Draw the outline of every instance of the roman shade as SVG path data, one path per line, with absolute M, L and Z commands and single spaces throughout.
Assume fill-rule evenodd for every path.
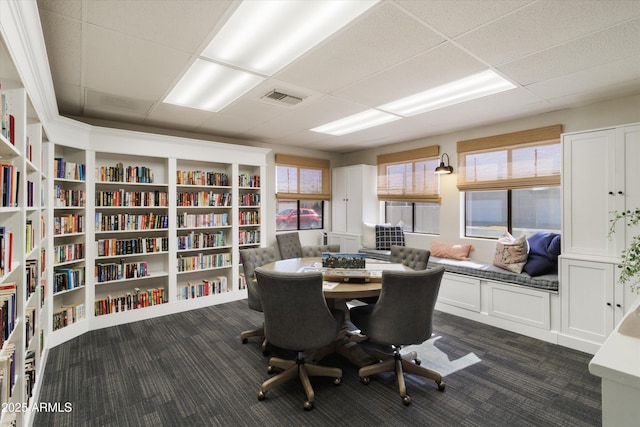
M 288 200 L 330 200 L 331 196 L 330 183 L 330 161 L 328 160 L 303 157 L 284 154 L 276 154 L 275 158 L 276 168 L 276 198 Z
M 562 130 L 561 124 L 545 127 L 487 137 L 461 141 L 457 142 L 458 164 L 458 179 L 457 186 L 460 191 L 489 190 L 499 190 L 536 187 L 560 186 L 561 156 L 560 138 Z
M 379 199 L 385 201 L 428 202 L 440 202 L 438 176 L 433 172 L 439 163 L 439 146 L 430 146 L 417 149 L 380 155 L 377 158 L 377 194 Z

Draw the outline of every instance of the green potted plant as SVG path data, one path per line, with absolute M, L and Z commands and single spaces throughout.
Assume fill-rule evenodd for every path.
M 620 283 L 624 284 L 628 283 L 632 291 L 640 294 L 640 234 L 633 236 L 628 247 L 621 252 L 621 261 L 619 265 L 620 273 L 619 279 Z M 640 338 L 640 306 L 635 310 L 627 315 L 618 328 L 619 333 L 625 335 Z M 617 222 L 621 220 L 629 227 L 635 226 L 640 223 L 640 208 L 633 210 L 629 210 L 618 212 L 614 212 L 614 217 L 611 221 L 611 226 L 609 230 L 609 235 L 614 233 Z
M 621 261 L 619 265 L 620 273 L 619 281 L 623 284 L 629 283 L 632 292 L 640 293 L 640 234 L 633 237 L 628 247 L 621 252 Z M 614 212 L 614 217 L 611 221 L 611 226 L 609 232 L 609 236 L 615 232 L 615 226 L 619 220 L 623 220 L 628 227 L 635 226 L 640 223 L 640 207 L 639 209 Z

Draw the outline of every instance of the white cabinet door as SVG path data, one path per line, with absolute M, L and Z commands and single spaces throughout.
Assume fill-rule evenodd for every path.
M 616 188 L 616 131 L 612 129 L 600 131 L 566 135 L 563 139 L 563 253 L 616 257 L 619 253 L 614 240 L 608 238 L 609 222 L 611 218 L 611 211 L 618 209 L 618 191 L 623 191 Z
M 620 186 L 621 195 L 624 200 L 624 209 L 629 210 L 640 209 L 640 125 L 628 126 L 617 129 L 617 140 L 619 144 L 618 152 L 621 153 L 619 162 L 624 174 L 620 179 L 624 179 L 624 184 Z M 620 225 L 616 232 L 616 237 L 620 239 L 625 239 L 624 242 L 617 240 L 627 248 L 630 244 L 633 236 L 640 235 L 640 226 L 630 227 Z
M 347 206 L 348 172 L 348 168 L 333 168 L 332 183 L 332 230 L 335 232 L 347 232 Z
M 375 166 L 367 165 L 356 165 L 332 169 L 332 232 L 362 234 L 362 222 L 377 223 L 377 217 L 376 174 Z
M 614 301 L 614 264 L 610 263 L 593 262 L 564 258 L 560 260 L 562 279 L 561 285 L 562 303 L 562 332 L 567 335 L 596 343 L 603 343 L 614 327 L 615 312 L 623 313 L 624 309 L 621 302 Z

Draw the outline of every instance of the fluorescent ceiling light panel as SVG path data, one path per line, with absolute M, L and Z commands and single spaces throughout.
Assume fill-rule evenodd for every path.
M 338 136 L 347 134 L 397 120 L 401 119 L 401 117 L 373 109 L 369 109 L 357 114 L 317 127 L 310 129 L 311 131 Z
M 265 80 L 263 77 L 243 71 L 237 70 L 203 60 L 197 59 L 165 99 L 164 102 L 187 107 L 216 112 L 221 110 L 238 98 Z
M 207 47 L 201 56 L 260 74 L 270 76 L 340 29 L 375 4 L 379 0 L 345 0 L 337 1 L 315 0 L 279 0 L 275 1 L 243 1 Z
M 490 69 L 486 71 L 445 84 L 414 95 L 409 96 L 377 107 L 382 110 L 406 117 L 438 109 L 490 95 L 515 88 L 517 87 Z

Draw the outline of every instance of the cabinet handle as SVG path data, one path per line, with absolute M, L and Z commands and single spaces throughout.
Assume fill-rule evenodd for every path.
M 620 195 L 623 195 L 624 193 L 622 191 L 618 191 L 619 196 Z
M 616 304 L 616 307 L 621 308 L 621 304 Z
M 610 195 L 614 195 L 614 192 L 613 191 L 609 191 L 608 195 L 609 194 Z
M 606 305 L 611 307 L 613 305 L 609 302 L 607 302 Z

